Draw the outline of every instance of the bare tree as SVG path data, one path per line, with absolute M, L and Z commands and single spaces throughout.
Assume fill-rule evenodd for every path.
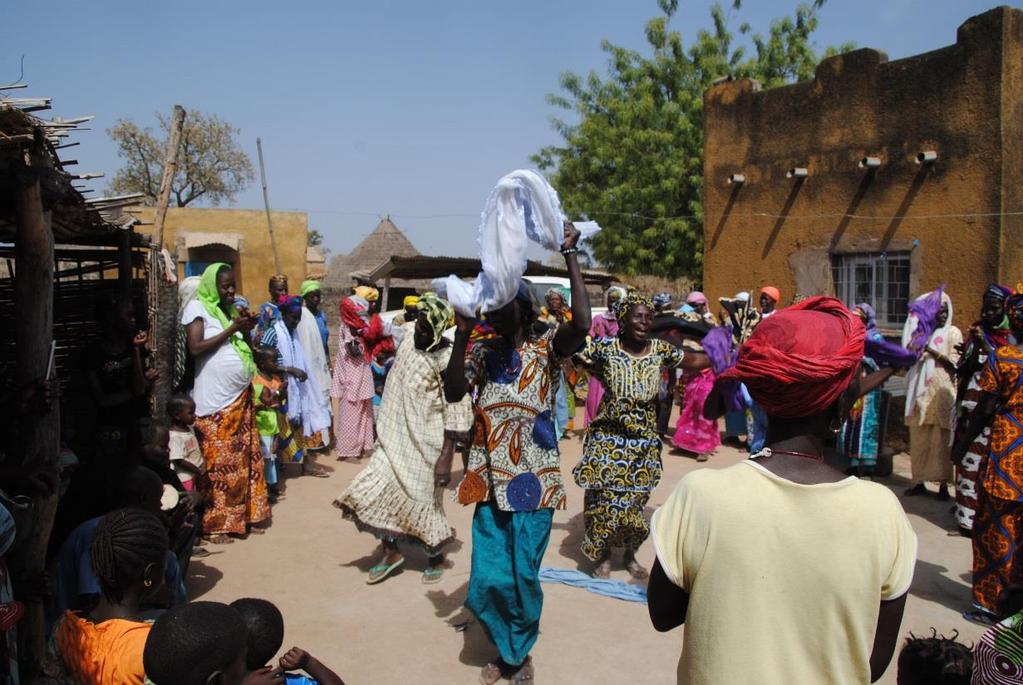
M 235 139 L 240 130 L 216 116 L 190 110 L 184 125 L 178 169 L 172 185 L 172 194 L 177 207 L 184 207 L 200 199 L 213 206 L 232 201 L 241 190 L 255 178 L 251 161 Z M 150 203 L 155 203 L 162 173 L 163 154 L 170 123 L 169 118 L 157 112 L 161 138 L 157 137 L 149 126 L 144 128 L 129 120 L 121 120 L 107 132 L 118 148 L 118 153 L 125 163 L 112 180 L 110 190 L 115 193 L 143 193 Z

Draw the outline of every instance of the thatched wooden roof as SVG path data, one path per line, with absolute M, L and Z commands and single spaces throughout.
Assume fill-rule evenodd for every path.
M 393 257 L 413 257 L 421 254 L 388 216 L 380 221 L 373 231 L 347 255 L 338 255 L 331 260 L 325 282 L 329 286 L 342 288 L 351 285 L 354 279 L 352 274 L 357 272 L 361 276 L 368 275 L 382 263 Z
M 40 175 L 44 206 L 51 211 L 51 224 L 55 242 L 67 244 L 116 244 L 118 229 L 132 225 L 134 220 L 121 212 L 121 208 L 131 202 L 137 202 L 137 196 L 87 199 L 81 182 L 100 177 L 101 173 L 89 173 L 69 169 L 78 164 L 77 160 L 62 157 L 57 151 L 78 144 L 67 142 L 67 137 L 93 117 L 44 119 L 33 113 L 50 108 L 50 98 L 14 98 L 5 93 L 11 89 L 22 88 L 23 83 L 0 87 L 0 242 L 13 242 L 15 234 L 15 193 L 22 183 L 21 175 L 26 173 L 24 158 L 31 148 L 41 149 L 42 164 L 32 170 Z

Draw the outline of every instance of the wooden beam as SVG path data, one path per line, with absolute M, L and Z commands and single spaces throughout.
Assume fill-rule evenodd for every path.
M 174 178 L 176 174 L 180 149 L 181 138 L 185 114 L 184 108 L 175 104 L 165 152 L 162 178 L 158 194 L 154 218 L 154 227 L 152 235 L 152 242 L 162 249 L 163 241 L 164 225 Z
M 15 331 L 17 379 L 21 387 L 45 381 L 53 335 L 53 292 L 54 244 L 51 229 L 51 212 L 43 207 L 40 176 L 47 166 L 40 133 L 32 152 L 27 151 L 21 164 L 16 199 L 17 222 L 15 243 L 17 272 L 14 285 L 15 305 L 19 321 Z M 56 403 L 47 414 L 28 414 L 20 421 L 21 439 L 20 448 L 25 467 L 36 464 L 56 471 L 60 428 L 58 407 Z M 14 561 L 18 571 L 26 577 L 41 578 L 45 568 L 46 554 L 57 505 L 57 492 L 46 495 L 35 495 L 30 534 Z M 29 683 L 39 673 L 46 650 L 46 627 L 42 601 L 28 599 L 26 603 L 26 614 L 22 625 L 25 635 L 21 657 L 22 677 Z

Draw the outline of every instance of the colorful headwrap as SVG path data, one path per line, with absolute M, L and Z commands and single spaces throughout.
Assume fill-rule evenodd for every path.
M 617 320 L 623 321 L 629 310 L 635 306 L 643 305 L 653 310 L 653 303 L 651 299 L 641 294 L 637 291 L 633 290 L 628 292 L 626 296 L 615 301 L 612 305 L 612 312 Z
M 1023 293 L 1018 293 L 1008 297 L 1006 304 L 1006 313 L 1009 320 L 1010 327 L 1017 336 L 1023 331 Z
M 563 302 L 567 302 L 567 299 L 561 287 L 552 287 L 546 292 L 545 297 L 545 302 L 549 304 L 552 297 L 557 296 L 561 298 Z
M 701 291 L 693 291 L 686 297 L 686 303 L 693 306 L 700 305 L 708 305 L 709 303 L 707 297 Z
M 268 289 L 271 289 L 275 286 L 279 286 L 283 285 L 286 290 L 288 282 L 288 276 L 282 273 L 278 273 L 271 276 L 268 283 Z
M 300 296 L 304 298 L 304 297 L 313 292 L 321 291 L 322 287 L 319 281 L 310 279 L 303 281 L 300 287 Z
M 797 304 L 762 321 L 741 348 L 736 366 L 724 373 L 720 378 L 744 383 L 753 399 L 771 416 L 786 418 L 809 417 L 824 411 L 838 399 L 858 373 L 864 353 L 865 330 L 862 323 L 838 299 L 827 297 L 814 297 Z
M 917 325 L 904 347 L 917 355 L 921 354 L 928 344 L 933 333 L 937 327 L 937 316 L 941 309 L 945 299 L 944 284 L 930 292 L 917 298 L 908 305 L 909 313 L 916 317 Z
M 989 284 L 982 299 L 993 300 L 1000 303 L 1005 314 L 998 326 L 990 326 L 983 322 L 977 322 L 988 345 L 994 349 L 1010 344 L 1010 335 L 1011 323 L 1006 310 L 1007 299 L 1015 293 L 1012 289 L 996 284 Z
M 368 308 L 364 299 L 352 296 L 342 298 L 339 306 L 342 323 L 346 326 L 355 331 L 362 331 L 368 326 L 368 320 L 364 316 Z
M 371 303 L 379 300 L 379 292 L 376 288 L 369 286 L 359 286 L 354 289 L 354 295 L 363 299 Z
M 417 311 L 421 314 L 425 314 L 433 335 L 433 339 L 431 345 L 427 347 L 425 351 L 429 352 L 437 349 L 443 339 L 444 332 L 448 327 L 454 313 L 453 307 L 445 300 L 433 295 L 426 295 L 419 299 L 416 305 Z
M 605 300 L 615 300 L 623 298 L 627 295 L 627 290 L 620 286 L 610 286 L 607 290 L 605 296 Z
M 987 299 L 993 299 L 1003 303 L 1013 294 L 1013 290 L 1005 286 L 994 284 L 989 284 L 986 289 L 983 297 Z
M 303 297 L 297 296 L 285 295 L 278 299 L 278 307 L 284 312 L 289 312 L 294 313 L 301 312 L 304 302 Z
M 420 301 L 420 297 L 415 295 L 408 295 L 403 300 L 403 308 L 406 309 L 417 306 Z
M 217 278 L 220 271 L 225 269 L 230 270 L 230 266 L 224 263 L 213 263 L 205 269 L 196 292 L 196 299 L 201 302 L 207 313 L 213 317 L 226 329 L 230 324 L 230 319 L 237 318 L 239 313 L 235 305 L 230 306 L 227 314 L 220 306 L 220 297 L 217 285 Z M 242 361 L 245 372 L 250 375 L 254 373 L 255 365 L 251 349 L 245 341 L 242 332 L 236 332 L 230 338 L 230 343 Z
M 672 294 L 668 292 L 660 292 L 653 296 L 652 301 L 654 307 L 665 308 L 671 305 L 672 301 Z
M 864 302 L 856 305 L 856 309 L 863 313 L 865 322 L 865 327 L 868 333 L 876 328 L 876 313 L 873 307 L 868 303 Z

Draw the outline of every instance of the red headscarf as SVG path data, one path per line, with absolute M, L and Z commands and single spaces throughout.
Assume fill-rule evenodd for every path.
M 743 382 L 755 401 L 762 406 L 768 415 L 783 418 L 807 417 L 820 413 L 833 404 L 856 376 L 864 353 L 865 330 L 862 321 L 851 313 L 839 300 L 828 297 L 814 297 L 792 306 L 762 321 L 749 339 L 741 348 L 736 366 L 721 375 L 721 379 Z
M 340 308 L 342 324 L 349 327 L 363 342 L 366 359 L 372 361 L 379 353 L 395 351 L 394 339 L 385 333 L 383 321 L 377 313 L 368 317 L 368 321 L 363 318 L 368 308 L 358 298 L 346 297 L 341 299 Z

